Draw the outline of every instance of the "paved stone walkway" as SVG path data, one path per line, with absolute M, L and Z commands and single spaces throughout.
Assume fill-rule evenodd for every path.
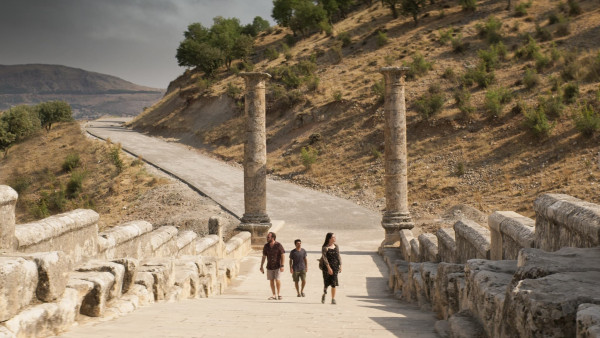
M 435 318 L 431 312 L 424 312 L 411 305 L 394 300 L 387 289 L 387 269 L 376 251 L 383 237 L 379 214 L 360 207 L 350 202 L 283 182 L 268 181 L 268 211 L 271 218 L 285 221 L 285 226 L 277 232 L 277 240 L 283 244 L 287 252 L 292 249 L 294 239 L 301 238 L 309 256 L 308 284 L 305 291 L 306 297 L 297 297 L 290 274 L 287 269 L 282 279 L 282 301 L 267 300 L 271 293 L 265 276 L 259 272 L 261 252 L 254 252 L 242 261 L 241 273 L 224 295 L 175 303 L 158 303 L 137 310 L 123 317 L 109 321 L 84 324 L 63 335 L 63 337 L 259 337 L 272 336 L 315 337 L 435 337 L 434 328 Z M 93 122 L 90 131 L 104 138 L 109 136 L 113 142 L 121 142 L 124 148 L 160 166 L 172 166 L 167 169 L 192 184 L 198 180 L 198 188 L 234 212 L 243 212 L 237 199 L 241 199 L 243 208 L 242 171 L 200 155 L 184 146 L 164 142 L 117 127 L 118 121 L 108 122 Z M 336 298 L 338 305 L 331 305 L 329 294 L 326 304 L 321 304 L 322 278 L 317 266 L 317 260 L 325 234 L 330 231 L 335 232 L 342 256 L 343 271 L 339 276 L 340 285 Z M 181 161 L 168 157 L 181 155 Z

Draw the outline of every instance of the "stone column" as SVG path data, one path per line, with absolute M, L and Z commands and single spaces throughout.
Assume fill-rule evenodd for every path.
M 245 212 L 241 220 L 240 229 L 251 232 L 253 246 L 266 242 L 266 236 L 271 226 L 271 223 L 266 211 L 266 161 L 267 157 L 266 144 L 266 122 L 265 81 L 271 77 L 268 73 L 250 72 L 239 74 L 245 79 L 246 85 L 245 104 L 246 126 L 246 139 L 244 147 L 244 192 Z
M 9 186 L 0 185 L 0 252 L 4 251 L 5 252 L 16 250 L 15 227 L 15 209 L 18 196 L 17 192 Z
M 411 219 L 408 207 L 407 186 L 407 152 L 406 129 L 406 111 L 404 85 L 404 77 L 407 67 L 385 67 L 380 69 L 385 79 L 385 101 L 384 105 L 385 123 L 384 131 L 385 145 L 385 189 L 386 207 L 381 224 L 385 231 L 385 237 L 381 247 L 391 246 L 396 247 L 400 246 L 400 229 L 412 229 L 414 225 Z

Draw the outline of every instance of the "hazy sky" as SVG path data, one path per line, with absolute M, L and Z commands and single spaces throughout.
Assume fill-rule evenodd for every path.
M 0 65 L 7 65 L 33 63 L 58 64 L 113 75 L 141 85 L 163 88 L 185 70 L 177 65 L 175 57 L 177 47 L 183 38 L 183 33 L 191 22 L 199 22 L 208 27 L 212 26 L 212 18 L 218 16 L 239 18 L 242 24 L 250 23 L 255 16 L 260 16 L 274 24 L 271 16 L 272 0 L 0 0 Z

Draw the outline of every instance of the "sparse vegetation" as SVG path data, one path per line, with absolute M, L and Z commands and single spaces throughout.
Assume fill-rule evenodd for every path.
M 420 115 L 423 120 L 427 120 L 434 116 L 439 114 L 444 104 L 446 99 L 439 85 L 433 85 L 429 87 L 428 92 L 416 100 L 415 105 L 415 109 Z
M 494 16 L 490 16 L 484 23 L 480 23 L 476 25 L 478 33 L 481 38 L 486 40 L 490 44 L 494 44 L 502 41 L 502 37 L 501 29 L 502 27 L 502 23 L 499 19 Z
M 536 70 L 532 68 L 528 68 L 525 72 L 523 79 L 523 83 L 526 89 L 530 90 L 539 85 L 541 80 L 540 76 L 539 75 Z
M 421 76 L 425 75 L 428 71 L 432 69 L 432 63 L 427 61 L 421 53 L 415 53 L 412 58 L 412 62 L 407 64 L 405 62 L 404 66 L 407 66 L 409 69 L 406 75 L 407 79 L 414 79 Z
M 378 47 L 382 47 L 388 43 L 388 38 L 386 33 L 381 31 L 378 31 L 377 36 L 377 41 L 376 39 L 377 45 Z
M 302 165 L 306 168 L 304 169 L 309 170 L 311 169 L 313 164 L 317 162 L 318 156 L 318 150 L 310 146 L 306 146 L 308 147 L 302 147 L 301 150 L 301 154 L 300 154 Z
M 579 95 L 579 86 L 575 83 L 569 83 L 562 87 L 563 95 L 563 99 L 564 103 L 569 104 L 570 104 L 574 103 L 576 99 Z
M 477 0 L 459 0 L 459 3 L 464 11 L 475 11 L 477 7 Z
M 529 107 L 525 107 L 524 115 L 525 115 L 524 125 L 538 138 L 549 136 L 552 130 L 555 126 L 555 123 L 550 123 L 547 118 L 546 114 L 542 108 L 535 109 Z
M 462 87 L 462 89 L 455 91 L 454 96 L 455 102 L 463 117 L 464 118 L 470 118 L 475 111 L 475 107 L 471 103 L 471 93 L 468 88 Z
M 63 162 L 62 167 L 63 171 L 67 172 L 71 172 L 75 168 L 79 167 L 80 163 L 80 158 L 78 153 L 69 153 Z
M 579 108 L 574 116 L 574 119 L 577 130 L 581 132 L 585 137 L 591 137 L 596 131 L 600 130 L 600 114 L 596 111 L 595 111 L 591 105 L 584 105 Z
M 497 117 L 501 115 L 504 106 L 509 103 L 512 98 L 512 93 L 504 87 L 499 87 L 497 88 L 489 89 L 485 96 L 485 105 L 486 109 L 490 116 L 494 116 Z

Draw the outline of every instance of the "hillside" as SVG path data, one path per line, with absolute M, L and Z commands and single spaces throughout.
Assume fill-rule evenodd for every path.
M 383 112 L 381 98 L 379 67 L 408 65 L 414 73 L 406 85 L 409 165 L 409 199 L 413 216 L 422 224 L 437 218 L 450 207 L 459 203 L 470 204 L 486 214 L 496 210 L 513 210 L 528 216 L 533 216 L 532 201 L 542 192 L 558 192 L 599 203 L 600 161 L 598 132 L 586 137 L 577 130 L 573 119 L 587 103 L 597 115 L 600 110 L 600 10 L 597 2 L 590 0 L 578 1 L 579 13 L 570 13 L 567 5 L 558 1 L 542 0 L 528 3 L 513 3 L 513 9 L 506 10 L 506 1 L 479 1 L 477 11 L 465 13 L 455 1 L 439 1 L 427 6 L 417 25 L 408 17 L 393 19 L 389 10 L 377 2 L 353 12 L 333 26 L 334 35 L 316 34 L 298 41 L 288 50 L 281 44 L 291 42 L 286 28 L 258 36 L 253 71 L 270 71 L 274 76 L 267 88 L 267 130 L 268 166 L 272 175 L 351 199 L 379 211 L 385 206 L 383 195 Z M 223 70 L 209 88 L 198 72 L 188 71 L 172 82 L 164 98 L 133 121 L 132 128 L 192 145 L 222 159 L 243 162 L 243 79 Z M 309 170 L 302 165 L 301 148 L 309 146 L 319 151 L 317 161 Z M 549 123 L 538 123 L 538 129 L 526 127 L 526 121 L 543 110 Z M 488 42 L 494 38 L 488 31 L 499 33 L 504 49 Z M 432 112 L 435 97 L 442 110 Z M 483 61 L 487 68 L 480 72 Z
M 54 100 L 63 100 L 69 102 L 73 109 L 75 118 L 95 118 L 105 114 L 132 116 L 137 114 L 160 99 L 164 91 L 160 89 L 140 86 L 113 76 L 58 65 L 29 64 L 23 65 L 0 66 L 0 110 L 5 110 L 12 106 L 22 104 L 32 104 Z

